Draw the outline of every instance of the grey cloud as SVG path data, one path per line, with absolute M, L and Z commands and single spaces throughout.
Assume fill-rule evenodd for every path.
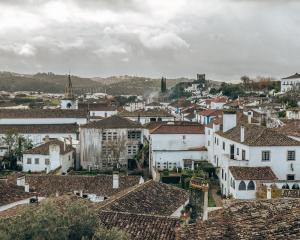
M 133 0 L 128 1 L 116 0 L 87 1 L 73 0 L 62 1 L 66 7 L 66 12 L 52 8 L 53 14 L 48 16 L 45 7 L 50 1 L 9 1 L 0 1 L 0 8 L 9 9 L 5 17 L 0 14 L 0 47 L 0 70 L 7 70 L 21 72 L 51 71 L 60 73 L 64 73 L 71 69 L 73 73 L 85 76 L 100 76 L 130 74 L 158 77 L 165 74 L 167 77 L 194 76 L 199 72 L 206 73 L 209 77 L 220 80 L 237 80 L 241 75 L 248 74 L 253 76 L 260 75 L 269 75 L 278 77 L 299 71 L 298 57 L 300 53 L 299 4 L 291 0 L 287 5 L 281 0 L 273 0 L 278 4 L 267 4 L 272 1 L 263 0 L 264 3 L 253 0 L 167 0 L 163 3 L 157 0 L 147 0 L 143 1 Z M 33 22 L 34 28 L 26 25 L 21 22 Z M 14 19 L 15 14 L 21 19 Z M 36 24 L 35 19 L 40 20 Z

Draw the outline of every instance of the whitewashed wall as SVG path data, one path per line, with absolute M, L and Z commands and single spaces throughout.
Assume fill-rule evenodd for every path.
M 76 123 L 80 125 L 88 123 L 86 118 L 3 118 L 1 119 L 0 120 L 0 124 L 7 124 L 11 125 L 15 124 L 19 125 L 22 124 L 65 124 Z

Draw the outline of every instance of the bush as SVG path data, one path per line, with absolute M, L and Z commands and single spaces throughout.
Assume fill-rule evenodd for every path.
M 98 239 L 109 240 L 111 239 L 122 240 L 128 239 L 127 236 L 119 231 L 104 229 L 99 223 L 97 213 L 87 206 L 83 201 L 79 201 L 66 203 L 56 203 L 49 200 L 38 206 L 29 206 L 18 216 L 12 218 L 0 220 L 0 239 L 5 240 L 13 239 L 22 240 L 30 239 L 35 240 L 43 239 L 44 240 L 79 240 L 83 239 L 88 240 Z

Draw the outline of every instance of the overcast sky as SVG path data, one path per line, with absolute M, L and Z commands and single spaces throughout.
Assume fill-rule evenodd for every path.
M 67 73 L 70 69 L 72 74 L 87 76 L 133 75 L 155 77 L 165 76 L 170 78 L 183 76 L 193 77 L 198 73 L 206 73 L 209 79 L 224 80 L 235 80 L 246 74 L 252 76 L 261 75 L 279 77 L 286 76 L 300 71 L 300 0 L 294 0 L 65 0 L 61 1 L 31 0 L 0 0 L 0 70 L 24 73 L 46 72 Z

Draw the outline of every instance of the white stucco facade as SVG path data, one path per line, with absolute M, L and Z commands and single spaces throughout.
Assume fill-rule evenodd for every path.
M 207 151 L 199 148 L 205 146 L 205 134 L 150 134 L 151 150 L 151 158 L 153 166 L 157 168 L 158 170 L 178 168 L 184 168 L 184 159 L 199 160 L 207 160 Z
M 23 157 L 23 164 L 22 162 L 23 171 L 26 172 L 30 171 L 33 172 L 40 172 L 45 171 L 47 172 L 52 171 L 61 167 L 61 171 L 62 173 L 66 173 L 68 169 L 74 167 L 73 151 L 71 151 L 65 154 L 60 154 L 60 147 L 57 145 L 50 145 L 49 148 L 49 154 L 24 154 Z

